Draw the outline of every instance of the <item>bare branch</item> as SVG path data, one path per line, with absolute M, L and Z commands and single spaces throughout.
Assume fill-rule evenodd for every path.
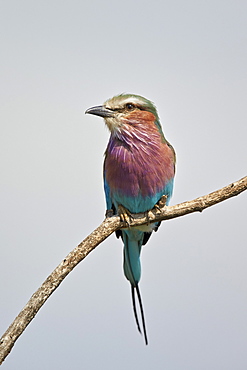
M 75 266 L 79 263 L 95 248 L 116 230 L 127 225 L 117 216 L 113 216 L 104 220 L 100 226 L 96 229 L 86 238 L 72 251 L 65 258 L 48 277 L 41 286 L 32 296 L 28 302 L 3 335 L 0 341 L 0 365 L 10 352 L 16 341 L 35 316 L 41 307 L 69 273 L 73 270 Z M 131 222 L 130 227 L 147 223 L 165 220 L 174 218 L 198 211 L 200 212 L 209 207 L 239 194 L 247 189 L 247 176 L 219 190 L 191 201 L 186 202 L 173 206 L 166 206 L 160 203 L 159 206 L 148 212 L 148 219 L 146 214 L 134 214 Z

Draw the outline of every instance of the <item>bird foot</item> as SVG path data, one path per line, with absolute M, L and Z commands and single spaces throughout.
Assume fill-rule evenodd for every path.
M 130 211 L 123 206 L 121 205 L 119 205 L 118 208 L 118 214 L 121 220 L 122 221 L 126 223 L 129 228 L 130 226 L 130 225 L 133 219 L 133 217 Z
M 157 204 L 154 205 L 154 209 L 155 209 L 161 213 L 161 208 L 162 208 L 166 205 L 167 197 L 166 195 L 163 195 L 160 199 Z
M 144 212 L 145 217 L 147 221 L 147 225 L 148 224 L 155 218 L 155 213 L 154 215 L 153 210 L 154 210 L 159 211 L 157 212 L 161 213 L 161 208 L 163 208 L 166 204 L 167 196 L 165 195 L 163 195 L 160 199 L 157 204 L 155 204 L 152 210 L 147 210 L 149 211 Z

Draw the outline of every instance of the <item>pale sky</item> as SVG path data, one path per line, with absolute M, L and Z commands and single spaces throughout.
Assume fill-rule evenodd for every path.
M 102 103 L 114 95 L 125 92 L 143 95 L 156 104 L 165 134 L 177 152 L 177 170 L 172 204 L 192 199 L 218 189 L 246 175 L 247 151 L 246 141 L 247 95 L 247 4 L 246 0 L 172 1 L 63 1 L 53 0 L 38 2 L 31 1 L 3 0 L 0 5 L 1 53 L 0 83 L 1 105 L 0 167 L 1 171 L 0 191 L 1 257 L 0 282 L 0 335 L 4 332 L 34 292 L 68 253 L 100 224 L 104 217 L 105 209 L 102 175 L 103 155 L 109 135 L 101 118 L 83 115 L 86 109 Z M 141 289 L 150 345 L 146 347 L 136 329 L 131 304 L 130 287 L 122 272 L 122 243 L 113 235 L 94 251 L 70 274 L 42 308 L 15 345 L 2 368 L 8 370 L 80 369 L 135 370 L 209 370 L 247 370 L 247 267 L 246 207 L 247 193 L 239 196 L 204 211 L 164 223 L 143 249 Z

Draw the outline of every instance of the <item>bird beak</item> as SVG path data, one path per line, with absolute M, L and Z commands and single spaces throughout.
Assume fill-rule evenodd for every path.
M 110 110 L 112 109 L 107 108 L 104 106 L 96 106 L 91 108 L 90 108 L 85 111 L 85 114 L 89 114 L 96 115 L 102 117 L 113 117 L 114 111 Z

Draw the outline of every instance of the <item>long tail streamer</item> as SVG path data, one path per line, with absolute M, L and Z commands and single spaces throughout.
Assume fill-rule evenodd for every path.
M 135 291 L 136 291 L 139 304 L 142 322 L 143 332 L 144 334 L 145 344 L 148 345 L 148 342 L 146 329 L 144 313 L 141 296 L 138 284 L 136 284 L 136 286 L 131 285 L 131 291 L 133 307 L 134 315 L 138 331 L 142 334 L 142 333 L 139 322 L 138 317 L 136 306 L 135 295 Z

